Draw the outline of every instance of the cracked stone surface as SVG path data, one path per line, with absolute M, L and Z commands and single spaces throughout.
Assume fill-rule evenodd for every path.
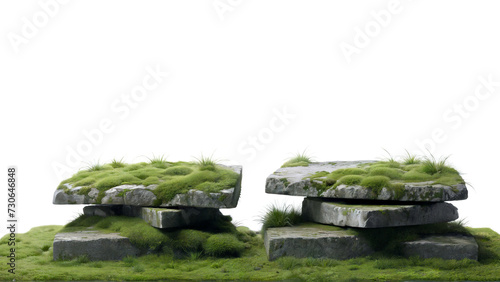
M 325 170 L 329 173 L 335 170 L 345 168 L 354 168 L 361 164 L 377 162 L 375 161 L 337 161 L 335 162 L 314 162 L 306 167 L 290 167 L 280 168 L 268 177 L 266 181 L 266 193 L 296 196 L 316 197 L 346 199 L 385 200 L 393 200 L 415 202 L 438 202 L 468 199 L 468 192 L 465 184 L 460 184 L 449 186 L 427 182 L 405 183 L 405 187 L 402 195 L 398 195 L 393 191 L 384 187 L 377 196 L 371 189 L 357 185 L 340 185 L 334 189 L 328 189 L 322 193 L 315 188 L 311 179 L 307 177 Z

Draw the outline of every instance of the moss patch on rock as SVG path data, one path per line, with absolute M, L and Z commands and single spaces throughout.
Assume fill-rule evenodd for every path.
M 187 192 L 191 189 L 202 191 L 208 193 L 215 193 L 225 189 L 234 188 L 240 175 L 230 169 L 218 165 L 214 165 L 207 169 L 206 166 L 196 163 L 186 162 L 170 162 L 153 160 L 149 163 L 143 162 L 134 164 L 112 163 L 99 166 L 99 169 L 91 168 L 85 170 L 81 170 L 70 178 L 61 182 L 57 189 L 64 189 L 66 193 L 70 191 L 65 184 L 69 184 L 73 187 L 82 187 L 78 193 L 86 196 L 92 187 L 98 189 L 100 194 L 104 195 L 104 191 L 114 187 L 127 184 L 134 185 L 142 185 L 146 187 L 152 185 L 158 185 L 152 191 L 160 201 L 170 201 L 177 194 L 182 194 Z
M 395 161 L 381 161 L 377 162 L 362 164 L 357 167 L 334 170 L 330 173 L 324 171 L 318 172 L 305 178 L 309 179 L 314 183 L 313 187 L 317 188 L 321 195 L 324 191 L 337 188 L 340 184 L 349 186 L 358 185 L 370 189 L 374 194 L 378 196 L 382 189 L 386 188 L 393 192 L 397 197 L 404 195 L 404 187 L 406 183 L 416 183 L 425 182 L 430 185 L 434 185 L 439 184 L 447 186 L 451 186 L 459 184 L 465 184 L 465 182 L 456 169 L 446 165 L 442 164 L 436 170 L 429 168 L 433 165 L 425 162 L 414 164 L 415 163 L 407 164 Z

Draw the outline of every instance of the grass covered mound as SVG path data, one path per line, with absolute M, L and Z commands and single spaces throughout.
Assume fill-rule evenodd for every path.
M 500 281 L 500 235 L 487 228 L 467 228 L 479 244 L 479 261 L 406 258 L 378 254 L 371 257 L 343 260 L 283 257 L 273 262 L 268 261 L 260 235 L 250 237 L 257 242 L 243 251 L 239 257 L 229 258 L 219 258 L 193 252 L 184 257 L 178 257 L 169 252 L 156 253 L 137 257 L 128 257 L 120 261 L 89 261 L 85 256 L 67 261 L 53 261 L 52 244 L 55 234 L 61 232 L 62 226 L 42 226 L 34 228 L 23 234 L 16 234 L 16 270 L 14 275 L 7 272 L 8 265 L 3 263 L 0 270 L 0 280 L 5 281 L 15 279 L 19 281 L 48 280 L 68 281 L 73 280 L 180 280 L 245 280 L 270 281 L 285 280 L 314 281 L 353 281 L 357 280 L 384 281 L 416 280 L 467 281 Z M 5 257 L 9 254 L 8 234 L 0 240 L 0 256 Z M 244 232 L 249 229 L 238 227 Z M 198 243 L 194 243 L 192 248 L 196 248 Z
M 61 182 L 57 189 L 64 189 L 66 193 L 71 193 L 65 184 L 69 184 L 72 187 L 81 187 L 77 193 L 81 195 L 88 195 L 92 188 L 96 188 L 100 192 L 97 198 L 98 204 L 103 199 L 105 191 L 117 186 L 126 184 L 150 186 L 151 185 L 157 185 L 152 191 L 160 202 L 167 202 L 173 199 L 176 194 L 183 194 L 193 189 L 209 193 L 219 192 L 222 190 L 235 187 L 239 178 L 239 174 L 228 168 L 218 165 L 210 159 L 204 158 L 197 162 L 168 162 L 162 158 L 156 158 L 149 161 L 133 164 L 128 164 L 115 160 L 108 164 L 103 165 L 97 164 L 90 167 L 77 173 L 70 178 Z
M 134 217 L 118 216 L 103 217 L 82 215 L 66 225 L 60 232 L 71 232 L 85 230 L 96 230 L 106 233 L 118 233 L 123 236 L 129 238 L 130 242 L 144 251 L 144 253 L 169 254 L 174 254 L 181 257 L 192 256 L 237 257 L 243 254 L 246 250 L 259 243 L 256 239 L 256 234 L 244 227 L 236 228 L 231 222 L 231 216 L 218 217 L 215 221 L 199 227 L 198 229 L 187 229 L 165 230 L 158 229 L 151 226 L 142 219 Z
M 440 185 L 451 186 L 459 184 L 465 184 L 465 182 L 457 170 L 449 166 L 443 161 L 437 161 L 429 159 L 421 161 L 417 159 L 410 163 L 394 161 L 394 160 L 362 164 L 357 167 L 340 169 L 330 172 L 322 171 L 307 177 L 311 180 L 316 189 L 323 192 L 329 189 L 334 189 L 341 185 L 351 186 L 358 185 L 369 189 L 378 195 L 384 187 L 401 195 L 406 183 L 418 183 L 425 182 L 431 185 L 442 184 Z

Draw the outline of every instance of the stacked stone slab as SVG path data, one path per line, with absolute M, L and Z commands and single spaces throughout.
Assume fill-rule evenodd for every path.
M 444 201 L 467 200 L 467 187 L 463 184 L 448 186 L 430 182 L 412 183 L 405 183 L 404 189 L 397 192 L 385 187 L 375 194 L 371 189 L 357 185 L 339 185 L 334 189 L 325 190 L 310 176 L 322 172 L 330 173 L 338 169 L 353 168 L 366 164 L 374 163 L 376 161 L 338 161 L 335 162 L 312 163 L 307 166 L 285 167 L 279 169 L 266 179 L 266 193 L 297 196 L 305 196 L 302 205 L 302 217 L 314 225 L 280 228 L 269 228 L 264 236 L 265 244 L 269 259 L 272 260 L 284 255 L 299 257 L 321 257 L 339 259 L 344 259 L 372 254 L 373 251 L 369 243 L 364 239 L 349 233 L 344 227 L 357 228 L 380 228 L 410 226 L 446 222 L 458 219 L 458 212 L 456 207 Z M 462 236 L 449 235 L 422 239 L 414 242 L 406 242 L 401 245 L 402 254 L 407 256 L 436 257 L 447 259 L 477 259 L 478 247 L 473 238 Z M 325 229 L 324 225 L 339 228 L 337 229 Z M 346 253 L 345 248 L 356 251 Z M 433 248 L 433 252 L 425 251 Z
M 184 194 L 178 194 L 170 201 L 155 205 L 157 199 L 153 192 L 157 185 L 150 185 L 146 187 L 142 185 L 122 185 L 114 187 L 106 191 L 104 196 L 100 202 L 106 204 L 97 204 L 98 191 L 95 187 L 86 195 L 77 194 L 82 187 L 73 187 L 69 184 L 65 184 L 68 189 L 59 189 L 55 191 L 52 204 L 92 204 L 83 207 L 83 214 L 90 216 L 121 216 L 140 217 L 154 227 L 162 229 L 177 228 L 184 228 L 208 224 L 223 216 L 219 209 L 236 207 L 239 199 L 241 190 L 242 166 L 224 166 L 239 174 L 235 187 L 215 193 L 209 193 L 193 189 Z M 56 235 L 53 246 L 53 259 L 69 259 L 80 256 L 85 255 L 91 260 L 119 260 L 128 255 L 133 256 L 141 254 L 141 250 L 130 244 L 128 238 L 115 234 L 106 234 L 96 231 L 77 231 L 79 232 L 61 233 Z

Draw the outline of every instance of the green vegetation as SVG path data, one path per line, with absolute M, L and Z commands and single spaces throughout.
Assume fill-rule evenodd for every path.
M 317 189 L 320 195 L 325 191 L 336 188 L 340 185 L 358 185 L 368 188 L 373 192 L 375 196 L 378 196 L 382 189 L 386 188 L 393 192 L 397 200 L 403 196 L 404 187 L 405 183 L 424 182 L 429 182 L 429 184 L 440 184 L 450 186 L 458 184 L 466 184 L 458 172 L 458 171 L 446 164 L 447 158 L 437 160 L 432 156 L 421 161 L 415 156 L 409 154 L 402 162 L 397 162 L 391 157 L 387 160 L 359 165 L 358 167 L 338 169 L 330 173 L 323 171 L 304 178 L 311 180 L 311 185 Z
M 226 234 L 215 234 L 209 237 L 206 241 L 204 245 L 204 251 L 209 255 L 218 257 L 233 256 L 239 256 L 240 252 L 241 254 L 245 248 L 245 244 L 239 240 L 232 234 L 224 233 Z
M 67 224 L 60 232 L 71 232 L 81 230 L 97 230 L 106 233 L 110 233 L 117 232 L 121 235 L 129 238 L 131 243 L 140 248 L 145 252 L 152 252 L 157 254 L 168 253 L 175 253 L 185 257 L 193 255 L 197 252 L 197 256 L 236 257 L 244 253 L 245 249 L 257 244 L 248 231 L 248 230 L 237 229 L 231 222 L 231 216 L 220 217 L 209 225 L 201 226 L 197 229 L 163 230 L 152 227 L 142 219 L 133 217 L 119 216 L 102 217 L 81 215 L 73 221 Z
M 406 149 L 406 156 L 403 157 L 403 161 L 402 162 L 406 165 L 417 164 L 421 162 L 421 161 L 417 156 L 417 155 L 409 153 Z
M 213 156 L 207 157 L 203 156 L 203 153 L 200 158 L 196 158 L 197 162 L 200 167 L 200 170 L 210 170 L 212 171 L 216 169 L 216 166 L 218 161 L 214 159 L 213 160 Z
M 480 247 L 479 262 L 464 260 L 421 259 L 415 258 L 406 259 L 396 256 L 386 256 L 379 254 L 364 258 L 359 258 L 341 261 L 329 259 L 323 259 L 283 257 L 275 261 L 268 262 L 260 236 L 254 235 L 256 243 L 245 249 L 239 258 L 220 258 L 192 253 L 183 257 L 178 257 L 172 252 L 155 253 L 135 258 L 127 257 L 120 261 L 108 261 L 90 262 L 84 257 L 68 261 L 52 261 L 52 247 L 45 251 L 43 246 L 51 246 L 56 233 L 60 232 L 62 226 L 44 226 L 34 228 L 25 234 L 16 234 L 19 244 L 16 244 L 16 275 L 6 272 L 8 265 L 2 264 L 0 274 L 0 280 L 58 280 L 64 281 L 73 280 L 225 280 L 259 280 L 346 281 L 362 280 L 379 281 L 421 280 L 470 281 L 500 281 L 500 235 L 489 229 L 468 229 L 475 237 Z M 8 235 L 0 239 L 0 256 L 7 257 L 10 247 L 6 244 Z
M 262 216 L 260 220 L 262 224 L 262 228 L 261 232 L 264 232 L 267 228 L 274 227 L 279 227 L 292 226 L 297 224 L 302 221 L 301 214 L 301 210 L 297 209 L 290 205 L 276 206 L 278 205 L 274 204 L 266 208 L 265 214 Z
M 304 152 L 301 153 L 297 153 L 294 157 L 290 159 L 281 166 L 282 167 L 290 167 L 303 166 L 307 166 L 312 162 L 312 158 L 306 154 L 305 150 Z
M 222 190 L 235 187 L 238 179 L 239 175 L 233 171 L 216 164 L 211 158 L 202 158 L 198 163 L 182 162 L 167 162 L 163 156 L 149 159 L 149 163 L 144 162 L 135 164 L 126 164 L 119 160 L 114 160 L 109 164 L 102 165 L 98 163 L 88 167 L 88 169 L 80 171 L 68 179 L 62 181 L 58 188 L 69 192 L 69 189 L 63 184 L 70 184 L 74 187 L 80 186 L 79 194 L 88 194 L 92 188 L 99 189 L 99 195 L 97 199 L 99 202 L 104 195 L 105 191 L 113 187 L 125 184 L 144 185 L 144 186 L 155 185 L 159 186 L 151 191 L 157 196 L 159 203 L 169 201 L 177 194 L 185 193 L 191 189 L 194 189 L 210 193 L 218 192 Z
M 168 165 L 168 163 L 166 159 L 163 155 L 161 156 L 154 156 L 154 154 L 152 158 L 148 158 L 150 162 L 149 163 L 153 166 L 159 168 L 166 168 Z

